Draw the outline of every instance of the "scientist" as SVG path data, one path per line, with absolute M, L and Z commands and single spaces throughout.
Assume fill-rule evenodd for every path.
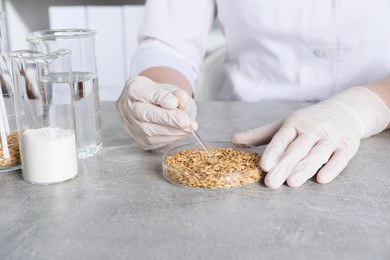
M 390 115 L 390 31 L 386 25 L 390 23 L 390 0 L 366 1 L 352 1 L 330 0 L 317 1 L 307 0 L 282 1 L 254 0 L 227 1 L 219 0 L 148 0 L 146 4 L 145 15 L 140 31 L 140 44 L 132 62 L 132 78 L 128 80 L 116 104 L 124 126 L 129 133 L 143 149 L 153 150 L 182 138 L 191 133 L 191 124 L 195 127 L 196 105 L 192 97 L 198 71 L 205 54 L 209 32 L 217 16 L 226 39 L 227 55 L 224 65 L 227 76 L 226 83 L 220 94 L 220 99 L 245 101 L 276 100 L 322 101 L 297 111 L 285 118 L 272 124 L 236 134 L 232 138 L 232 142 L 256 145 L 268 144 L 259 165 L 267 172 L 265 183 L 268 187 L 276 189 L 286 182 L 290 187 L 299 187 L 316 174 L 318 183 L 329 183 L 345 168 L 349 161 L 357 152 L 361 139 L 377 134 L 389 127 Z

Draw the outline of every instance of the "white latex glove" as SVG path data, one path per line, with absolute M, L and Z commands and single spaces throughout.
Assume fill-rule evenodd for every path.
M 153 150 L 162 147 L 180 139 L 191 133 L 193 127 L 196 131 L 197 125 L 195 119 L 197 110 L 194 100 L 183 90 L 175 86 L 166 84 L 159 84 L 143 76 L 138 76 L 128 80 L 119 98 L 116 103 L 123 125 L 127 131 L 140 146 L 145 150 Z
M 349 161 L 357 152 L 361 139 L 377 134 L 386 128 L 390 120 L 390 111 L 381 99 L 373 92 L 363 87 L 355 87 L 344 91 L 331 98 L 316 104 L 299 110 L 285 119 L 266 126 L 235 134 L 232 139 L 233 143 L 257 145 L 265 144 L 271 140 L 265 150 L 261 160 L 260 165 L 264 171 L 268 172 L 265 179 L 265 183 L 268 187 L 276 189 L 286 181 L 289 186 L 296 187 L 300 186 L 317 173 L 317 182 L 322 183 L 327 183 L 331 181 L 345 168 Z

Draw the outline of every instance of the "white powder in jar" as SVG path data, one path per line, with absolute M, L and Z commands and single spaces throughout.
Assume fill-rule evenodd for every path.
M 60 182 L 73 178 L 77 175 L 78 169 L 77 153 L 75 131 L 71 129 L 65 129 L 46 127 L 47 128 L 33 129 L 28 129 L 21 135 L 22 161 L 22 171 L 23 177 L 27 182 L 45 184 Z

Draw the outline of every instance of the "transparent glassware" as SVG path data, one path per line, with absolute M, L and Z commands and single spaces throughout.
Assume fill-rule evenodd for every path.
M 19 146 L 14 101 L 14 94 L 12 80 L 11 65 L 8 56 L 9 49 L 8 48 L 8 42 L 6 28 L 6 15 L 4 12 L 0 12 L 0 89 L 1 93 L 0 98 L 0 166 L 0 172 L 7 172 L 13 170 L 20 169 L 21 167 Z
M 218 160 L 210 160 L 210 158 L 199 143 L 193 143 L 174 146 L 168 149 L 162 156 L 162 162 L 163 176 L 169 183 L 182 188 L 200 190 L 204 191 L 240 189 L 252 186 L 259 182 L 263 175 L 262 169 L 258 166 L 258 161 L 253 161 L 250 164 L 248 160 L 258 159 L 259 161 L 264 149 L 248 145 L 235 145 L 229 142 L 213 141 L 208 141 L 209 149 Z M 240 161 L 239 158 L 226 158 L 229 154 L 227 151 L 225 155 L 223 150 L 232 152 L 230 156 L 242 157 L 241 165 L 235 165 Z
M 96 31 L 88 29 L 63 29 L 59 30 L 47 30 L 34 32 L 28 35 L 27 40 L 35 50 L 45 53 L 49 53 L 61 49 L 67 49 L 71 51 L 71 61 L 74 93 L 74 98 L 78 154 L 79 158 L 84 158 L 92 156 L 98 153 L 102 146 L 101 119 L 98 78 L 95 53 L 95 37 Z
M 30 50 L 23 50 L 10 53 L 13 73 L 13 80 L 15 87 L 15 101 L 22 162 L 22 174 L 25 181 L 36 184 L 49 184 L 62 182 L 74 178 L 78 172 L 78 162 L 74 110 L 74 90 L 72 86 L 73 82 L 70 64 L 70 50 L 61 50 L 48 54 Z

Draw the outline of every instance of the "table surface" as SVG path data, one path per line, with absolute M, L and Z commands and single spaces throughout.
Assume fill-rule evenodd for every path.
M 291 188 L 285 185 L 277 190 L 270 190 L 260 183 L 246 189 L 225 191 L 197 191 L 180 188 L 167 183 L 162 176 L 161 157 L 163 150 L 155 152 L 145 152 L 138 147 L 122 127 L 113 102 L 102 102 L 102 124 L 104 140 L 103 148 L 97 156 L 81 160 L 79 173 L 76 179 L 60 184 L 44 186 L 29 184 L 23 181 L 19 171 L 0 174 L 0 259 L 390 259 L 390 131 L 362 140 L 359 151 L 343 172 L 331 184 L 323 185 L 311 180 L 300 188 Z M 266 102 L 254 103 L 232 102 L 198 102 L 199 134 L 208 140 L 230 140 L 232 133 L 266 124 L 310 103 L 286 102 Z M 181 142 L 194 142 L 194 138 L 190 136 Z

